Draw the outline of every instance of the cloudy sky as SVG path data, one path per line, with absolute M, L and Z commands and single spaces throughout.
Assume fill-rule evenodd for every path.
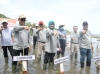
M 89 29 L 94 35 L 94 33 L 96 34 L 100 34 L 100 20 L 99 22 L 100 18 L 100 0 L 0 0 L 0 13 L 4 14 L 9 17 L 14 18 L 18 18 L 18 15 L 21 14 L 25 14 L 27 18 L 27 20 L 33 23 L 33 22 L 37 22 L 36 23 L 41 20 L 43 20 L 46 25 L 48 25 L 48 21 L 50 20 L 54 20 L 56 24 L 56 26 L 57 28 L 59 24 L 66 24 L 65 29 L 67 29 L 71 31 L 72 31 L 72 27 L 76 25 L 77 27 L 78 25 L 80 31 L 82 28 L 82 22 L 84 21 L 88 21 L 89 25 Z

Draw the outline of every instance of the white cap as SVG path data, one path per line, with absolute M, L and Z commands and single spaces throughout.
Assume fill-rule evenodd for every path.
M 8 23 L 8 22 L 5 18 L 4 21 L 3 19 L 1 23 L 5 23 L 4 22 Z
M 38 24 L 34 25 L 37 26 L 38 26 Z
M 18 18 L 21 19 L 21 18 L 25 18 L 27 17 L 23 14 L 20 14 Z

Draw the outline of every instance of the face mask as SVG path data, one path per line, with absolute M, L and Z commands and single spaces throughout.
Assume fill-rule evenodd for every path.
M 60 27 L 60 30 L 64 30 L 64 27 Z

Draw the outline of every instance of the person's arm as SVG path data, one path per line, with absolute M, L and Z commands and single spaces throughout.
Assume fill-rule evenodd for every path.
M 11 34 L 12 40 L 14 43 L 14 31 L 12 29 Z
M 46 36 L 53 36 L 54 34 L 55 33 L 51 30 L 47 29 L 46 32 Z
M 4 28 L 0 28 L 0 33 L 1 33 Z
M 66 36 L 65 34 L 66 43 L 66 47 L 68 44 L 67 37 L 67 33 L 65 31 Z
M 81 32 L 80 30 L 80 35 L 86 34 L 86 30 L 82 30 Z
M 59 48 L 59 51 L 62 51 L 59 39 L 59 36 L 57 34 L 57 48 Z
M 13 30 L 16 32 L 18 32 L 24 29 L 28 30 L 30 28 L 27 26 L 15 26 Z
M 29 45 L 28 46 L 30 50 L 31 44 L 30 32 L 28 34 L 28 43 Z

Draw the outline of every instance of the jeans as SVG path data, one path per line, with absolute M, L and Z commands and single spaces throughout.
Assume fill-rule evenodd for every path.
M 80 56 L 81 54 L 80 62 L 84 62 L 85 58 L 86 55 L 87 59 L 86 61 L 88 62 L 91 62 L 91 49 L 81 48 L 80 49 Z

